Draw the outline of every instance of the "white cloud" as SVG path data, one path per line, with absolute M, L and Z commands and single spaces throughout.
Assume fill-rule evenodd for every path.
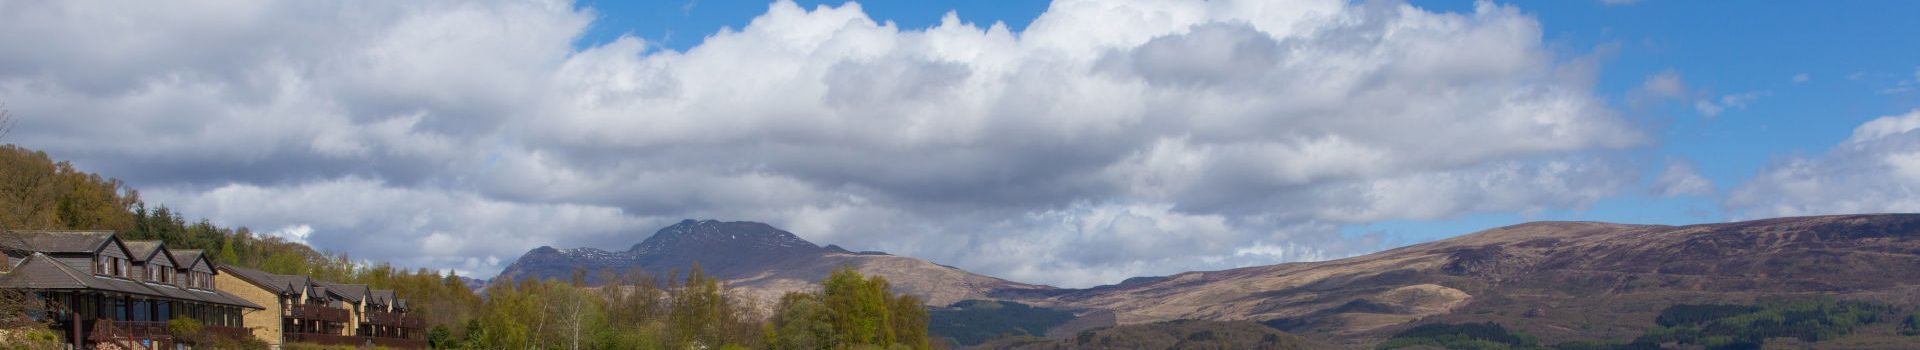
M 1803 83 L 1811 81 L 1811 76 L 1806 73 L 1800 73 L 1795 75 L 1791 78 L 1792 82 L 1797 83 Z
M 1920 212 L 1920 131 L 1920 109 L 1900 115 L 1886 116 L 1861 124 L 1849 138 L 1818 157 L 1794 157 L 1785 159 L 1762 171 L 1759 176 L 1735 189 L 1726 203 L 1738 216 L 1745 218 L 1803 215 L 1885 212 Z
M 516 203 L 488 199 L 475 194 L 429 188 L 402 188 L 377 180 L 351 177 L 272 187 L 232 184 L 202 191 L 161 188 L 142 192 L 151 200 L 169 205 L 183 213 L 217 213 L 213 218 L 218 225 L 267 227 L 296 222 L 267 234 L 304 241 L 323 249 L 352 253 L 357 258 L 378 258 L 404 266 L 428 266 L 457 269 L 464 275 L 490 275 L 501 266 L 476 265 L 472 262 L 493 259 L 511 260 L 527 250 L 556 241 L 587 242 L 623 242 L 644 227 L 669 223 L 671 219 L 630 216 L 618 208 L 575 204 Z
M 1714 193 L 1714 184 L 1699 174 L 1696 166 L 1693 162 L 1676 159 L 1670 159 L 1667 163 L 1665 168 L 1654 180 L 1653 189 L 1664 196 L 1672 197 L 1694 195 L 1706 195 Z
M 292 242 L 304 244 L 308 243 L 307 239 L 311 236 L 313 229 L 310 225 L 302 224 L 297 224 L 282 227 L 278 229 L 264 233 L 264 236 L 271 237 L 277 237 Z
M 1685 99 L 1688 94 L 1688 88 L 1677 70 L 1669 69 L 1649 76 L 1637 87 L 1628 91 L 1628 103 L 1636 108 L 1640 108 L 1668 100 Z
M 919 256 L 995 275 L 1065 285 L 1108 283 L 1131 275 L 1345 256 L 1379 247 L 1337 235 L 1340 224 L 1580 207 L 1625 188 L 1633 177 L 1599 154 L 1640 144 L 1645 138 L 1592 92 L 1592 59 L 1559 56 L 1543 43 L 1539 22 L 1515 8 L 1480 2 L 1469 13 L 1435 13 L 1397 2 L 1267 1 L 1162 2 L 1060 0 L 1020 33 L 950 17 L 924 31 L 873 21 L 858 4 L 807 9 L 782 1 L 742 28 L 715 33 L 687 51 L 654 50 L 635 37 L 575 51 L 573 43 L 597 16 L 563 2 L 250 3 L 220 8 L 54 2 L 0 3 L 0 46 L 38 48 L 0 58 L 0 96 L 23 120 L 14 140 L 148 189 L 149 199 L 227 224 L 280 228 L 308 225 L 307 240 L 323 249 L 352 251 L 356 256 L 484 275 L 538 245 L 624 247 L 661 225 L 686 217 L 768 221 L 819 242 Z M 1679 99 L 1688 92 L 1676 72 L 1653 76 L 1641 90 L 1650 96 Z M 1715 106 L 1745 105 L 1723 97 Z
M 1695 101 L 1695 109 L 1705 117 L 1715 117 L 1727 109 L 1744 109 L 1751 103 L 1759 98 L 1770 95 L 1771 91 L 1754 91 L 1750 92 L 1722 96 L 1717 100 L 1706 98 Z

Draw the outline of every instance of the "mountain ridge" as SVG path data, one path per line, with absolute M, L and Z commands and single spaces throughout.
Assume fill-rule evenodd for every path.
M 1250 321 L 1347 345 L 1362 345 L 1414 324 L 1455 321 L 1468 322 L 1497 321 L 1531 333 L 1559 339 L 1603 339 L 1637 334 L 1657 307 L 1683 302 L 1740 303 L 1781 296 L 1864 298 L 1920 307 L 1920 214 L 1863 214 L 1773 218 L 1747 221 L 1685 225 L 1622 224 L 1591 221 L 1545 221 L 1514 224 L 1348 258 L 1130 278 L 1117 284 L 1079 289 L 1065 289 L 1007 281 L 908 257 L 852 252 L 834 245 L 819 246 L 767 225 L 685 220 L 680 224 L 711 227 L 669 227 L 625 253 L 586 248 L 574 249 L 535 248 L 501 274 L 507 277 L 566 275 L 527 268 L 554 262 L 592 268 L 644 267 L 656 273 L 703 254 L 732 260 L 707 270 L 762 300 L 773 300 L 786 291 L 806 289 L 834 268 L 848 266 L 895 281 L 896 290 L 922 296 L 934 307 L 969 299 L 1004 300 L 1110 318 L 1109 325 L 1148 324 L 1173 320 Z
M 587 282 L 596 283 L 595 276 L 602 271 L 624 273 L 637 269 L 657 277 L 688 270 L 697 262 L 707 275 L 726 280 L 731 287 L 769 306 L 786 292 L 810 289 L 835 269 L 848 265 L 863 273 L 887 278 L 898 291 L 919 296 L 929 305 L 943 306 L 966 299 L 987 299 L 990 293 L 1003 290 L 1054 290 L 1049 286 L 1020 283 L 973 273 L 953 267 L 881 252 L 853 252 L 835 245 L 821 246 L 767 224 L 747 221 L 692 220 L 688 219 L 661 229 L 625 251 L 610 251 L 593 248 L 561 249 L 545 246 L 533 249 L 505 268 L 498 276 L 512 280 L 527 278 L 567 278 L 577 269 L 588 271 Z
M 1673 226 L 1578 222 L 1532 222 L 1501 227 L 1349 258 L 1180 273 L 1161 278 L 1079 290 L 1065 290 L 1047 296 L 1009 295 L 1016 301 L 1051 307 L 1115 312 L 1119 324 L 1138 324 L 1180 319 L 1263 322 L 1278 328 L 1355 341 L 1373 339 L 1412 323 L 1447 321 L 1497 321 L 1558 339 L 1600 339 L 1631 334 L 1644 326 L 1649 309 L 1680 302 L 1739 303 L 1782 296 L 1858 298 L 1915 306 L 1920 284 L 1920 214 L 1867 214 L 1777 218 L 1735 222 Z

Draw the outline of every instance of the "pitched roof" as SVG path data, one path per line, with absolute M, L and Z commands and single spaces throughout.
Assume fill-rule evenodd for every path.
M 131 260 L 135 262 L 146 262 L 154 256 L 159 251 L 163 244 L 161 241 L 123 241 L 122 242 L 127 248 L 129 252 Z M 168 259 L 173 258 L 169 256 Z
M 96 251 L 109 240 L 113 239 L 114 235 L 112 231 L 5 231 L 0 233 L 0 247 L 38 252 L 53 253 L 91 253 Z
M 192 261 L 200 259 L 203 257 L 203 250 L 193 249 L 187 250 L 172 250 L 172 252 L 176 261 L 186 262 L 185 264 L 191 265 Z
M 303 275 L 274 275 L 284 282 L 297 293 L 304 292 L 317 292 L 323 294 L 327 293 L 323 286 L 317 291 L 308 291 L 309 287 L 315 286 L 312 279 Z M 325 298 L 322 294 L 321 298 Z
M 363 301 L 368 296 L 369 292 L 368 286 L 363 284 L 339 284 L 323 282 L 320 284 L 333 294 L 345 300 L 356 303 Z
M 369 297 L 371 303 L 383 305 L 394 306 L 397 298 L 394 290 L 372 290 Z
M 121 278 L 99 276 L 73 268 L 47 255 L 49 253 L 91 253 L 117 238 L 109 231 L 7 231 L 10 235 L 0 235 L 0 247 L 4 247 L 32 252 L 8 273 L 0 274 L 0 288 L 50 290 L 94 289 L 139 295 L 229 305 L 257 309 L 265 308 L 223 292 L 190 290 L 170 285 L 145 283 Z M 159 251 L 167 251 L 159 241 L 122 242 L 134 261 L 145 261 Z M 196 250 L 184 256 L 199 260 L 201 252 Z
M 0 288 L 52 290 L 71 289 L 93 289 L 156 297 L 173 297 L 148 287 L 139 282 L 117 278 L 101 277 L 77 270 L 37 251 L 12 272 L 0 277 Z
M 224 291 L 189 290 L 189 292 L 194 293 L 202 299 L 211 302 L 256 309 L 265 309 L 264 307 L 247 301 Z
M 219 266 L 218 269 L 235 276 L 243 280 L 278 294 L 287 294 L 294 293 L 298 291 L 290 281 L 283 275 L 278 275 L 254 269 L 235 266 Z
M 0 288 L 17 289 L 85 289 L 93 286 L 87 282 L 95 277 L 89 274 L 78 271 L 39 252 L 35 252 L 25 259 L 9 273 L 0 275 Z

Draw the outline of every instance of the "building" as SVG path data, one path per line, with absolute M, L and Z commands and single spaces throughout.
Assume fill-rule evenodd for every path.
M 221 289 L 253 303 L 265 306 L 267 312 L 247 316 L 246 323 L 262 327 L 251 327 L 254 336 L 273 345 L 291 342 L 337 345 L 374 345 L 399 348 L 425 348 L 425 342 L 421 339 L 424 322 L 419 318 L 407 315 L 405 300 L 397 298 L 393 290 L 374 290 L 365 285 L 338 284 L 315 280 L 306 276 L 274 274 L 252 269 L 232 266 L 220 266 Z
M 220 290 L 217 279 L 219 269 L 199 251 L 189 250 L 174 251 L 157 241 L 123 241 L 109 231 L 5 231 L 0 236 L 0 288 L 22 291 L 45 308 L 36 312 L 36 317 L 49 321 L 65 342 L 76 347 L 116 347 L 124 349 L 172 349 L 174 341 L 166 330 L 166 321 L 178 319 L 197 319 L 209 333 L 237 337 L 249 334 L 243 319 L 249 314 L 263 312 L 264 307 Z

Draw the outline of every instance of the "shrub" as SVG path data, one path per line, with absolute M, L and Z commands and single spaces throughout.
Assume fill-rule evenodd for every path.
M 64 347 L 58 334 L 48 329 L 36 327 L 23 327 L 11 329 L 0 329 L 0 350 L 51 350 L 60 349 Z

